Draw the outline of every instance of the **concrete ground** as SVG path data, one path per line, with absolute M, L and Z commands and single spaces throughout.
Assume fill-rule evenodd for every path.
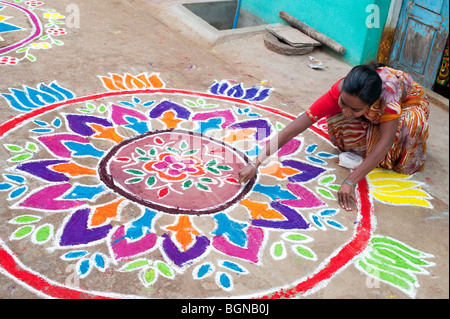
M 45 0 L 46 5 L 64 14 L 67 5 L 75 3 L 80 7 L 80 27 L 69 29 L 64 45 L 47 51 L 36 52 L 37 61 L 33 63 L 24 61 L 20 65 L 1 68 L 0 92 L 5 93 L 7 89 L 57 80 L 60 85 L 75 90 L 78 96 L 84 96 L 104 90 L 99 82 L 98 75 L 150 72 L 159 72 L 167 87 L 203 92 L 216 80 L 227 80 L 231 83 L 243 83 L 246 88 L 256 85 L 275 87 L 268 103 L 271 107 L 295 115 L 304 111 L 333 84 L 351 69 L 339 56 L 323 48 L 315 49 L 310 55 L 326 63 L 325 70 L 312 70 L 307 65 L 309 55 L 286 56 L 275 53 L 265 48 L 263 40 L 264 33 L 248 34 L 226 40 L 216 44 L 208 42 L 172 13 L 171 7 L 173 3 L 196 2 L 191 0 L 99 0 L 95 1 Z M 423 183 L 422 189 L 432 196 L 433 209 L 375 204 L 376 228 L 375 233 L 395 238 L 418 250 L 433 255 L 434 266 L 428 269 L 429 274 L 420 277 L 416 298 L 449 298 L 448 280 L 449 276 L 448 254 L 449 240 L 448 206 L 449 202 L 449 142 L 448 101 L 430 92 L 431 99 L 430 130 L 426 170 L 413 176 L 415 180 Z M 344 269 L 331 279 L 325 287 L 310 294 L 306 298 L 375 298 L 380 299 L 409 298 L 401 291 L 383 283 L 375 288 L 368 288 L 367 277 L 353 266 Z M 36 294 L 0 273 L 0 298 L 37 298 Z M 0 100 L 1 123 L 20 114 Z

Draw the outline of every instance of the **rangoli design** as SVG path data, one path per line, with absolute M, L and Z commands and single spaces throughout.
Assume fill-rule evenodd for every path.
M 384 202 L 431 207 L 430 196 L 417 188 L 418 184 L 403 176 L 377 170 L 357 185 L 358 211 L 351 215 L 341 210 L 337 202 L 337 192 L 342 182 L 335 172 L 337 153 L 327 139 L 326 125 L 322 121 L 281 148 L 274 158 L 261 167 L 257 176 L 244 186 L 239 184 L 238 171 L 279 131 L 296 117 L 262 104 L 270 98 L 271 89 L 264 87 L 245 88 L 242 84 L 216 80 L 206 93 L 167 88 L 159 74 L 138 74 L 99 76 L 106 91 L 82 97 L 54 82 L 33 87 L 13 88 L 2 94 L 5 102 L 23 114 L 0 125 L 2 173 L 0 183 L 0 194 L 5 204 L 0 223 L 0 272 L 18 281 L 39 295 L 66 298 L 116 297 L 195 298 L 235 296 L 282 298 L 311 293 L 325 286 L 340 270 L 353 264 L 363 272 L 398 288 L 413 298 L 418 287 L 418 274 L 427 274 L 426 268 L 434 264 L 427 260 L 432 257 L 394 239 L 374 234 L 373 198 Z M 406 189 L 416 189 L 416 202 L 404 200 Z M 282 265 L 292 270 L 278 275 Z M 319 253 L 316 247 L 324 242 Z
M 67 28 L 62 27 L 65 25 L 64 19 L 67 18 L 55 10 L 47 7 L 43 1 L 37 1 L 15 0 L 12 2 L 0 1 L 0 66 L 10 66 L 17 65 L 24 61 L 29 61 L 33 62 L 37 60 L 34 51 L 41 51 L 64 45 L 64 41 L 59 38 L 68 34 Z

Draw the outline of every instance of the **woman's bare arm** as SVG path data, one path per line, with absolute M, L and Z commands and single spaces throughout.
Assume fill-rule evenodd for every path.
M 305 113 L 303 113 L 293 121 L 267 143 L 263 149 L 255 159 L 253 163 L 256 167 L 259 167 L 263 161 L 279 150 L 279 149 L 292 139 L 310 127 L 313 123 Z M 239 179 L 241 183 L 245 183 L 256 175 L 256 168 L 250 165 L 248 165 L 242 169 L 239 173 Z

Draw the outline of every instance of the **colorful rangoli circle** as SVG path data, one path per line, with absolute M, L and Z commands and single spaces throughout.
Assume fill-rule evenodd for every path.
M 242 188 L 239 183 L 238 176 L 239 170 L 245 166 L 247 161 L 247 156 L 225 143 L 199 133 L 172 129 L 172 130 L 153 131 L 124 141 L 112 148 L 108 154 L 104 156 L 99 165 L 99 177 L 107 186 L 128 199 L 147 207 L 171 214 L 182 214 L 197 215 L 217 213 L 229 207 L 243 198 L 250 190 L 255 182 L 256 177 Z
M 107 297 L 197 298 L 239 296 L 250 297 L 292 297 L 321 287 L 366 248 L 372 233 L 372 207 L 365 179 L 358 186 L 359 205 L 357 215 L 351 218 L 340 211 L 336 196 L 340 181 L 332 166 L 336 156 L 334 149 L 325 139 L 327 133 L 320 124 L 282 147 L 274 159 L 261 167 L 258 176 L 245 186 L 239 186 L 237 171 L 276 134 L 296 117 L 261 104 L 270 96 L 270 89 L 262 87 L 247 88 L 224 81 L 214 83 L 207 93 L 166 88 L 157 74 L 100 77 L 108 92 L 81 97 L 55 82 L 4 94 L 12 106 L 25 112 L 0 126 L 0 140 L 7 151 L 0 154 L 3 165 L 0 194 L 7 204 L 1 219 L 0 271 L 41 295 L 64 298 Z M 19 143 L 16 136 L 26 137 Z

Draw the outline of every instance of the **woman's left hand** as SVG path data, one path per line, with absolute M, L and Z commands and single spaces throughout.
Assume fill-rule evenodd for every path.
M 338 192 L 338 198 L 340 206 L 344 209 L 351 212 L 352 208 L 351 209 L 352 200 L 356 205 L 355 188 L 355 187 L 345 182 L 343 182 Z

